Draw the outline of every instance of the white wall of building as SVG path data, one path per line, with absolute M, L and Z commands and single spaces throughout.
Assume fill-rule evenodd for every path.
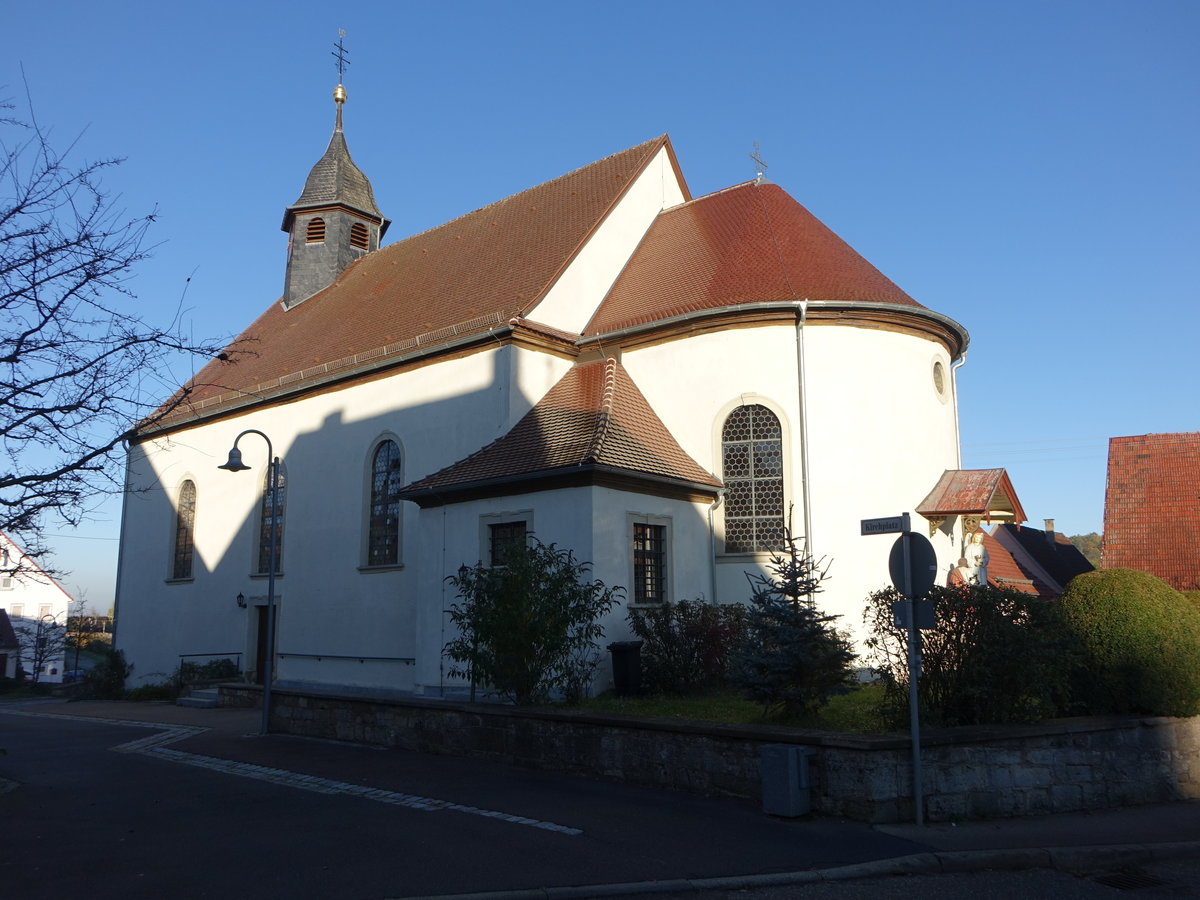
M 24 558 L 21 550 L 6 534 L 0 534 L 0 606 L 9 616 L 18 640 L 22 645 L 22 664 L 27 675 L 32 675 L 33 655 L 28 645 L 41 633 L 48 635 L 52 645 L 62 648 L 72 599 L 58 583 L 30 560 Z M 46 683 L 61 683 L 65 672 L 65 653 L 61 651 L 46 655 L 37 680 Z

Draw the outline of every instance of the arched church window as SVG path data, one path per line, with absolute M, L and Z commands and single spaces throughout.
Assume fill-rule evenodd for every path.
M 396 565 L 399 561 L 400 518 L 401 514 L 399 492 L 403 483 L 401 454 L 397 442 L 383 439 L 377 446 L 372 459 L 368 533 L 367 566 Z
M 727 490 L 724 507 L 725 551 L 731 553 L 768 551 L 778 549 L 784 537 L 784 488 L 782 430 L 778 417 L 766 407 L 755 404 L 737 407 L 725 421 L 722 432 L 723 477 Z
M 365 250 L 369 248 L 369 233 L 367 227 L 361 223 L 352 223 L 350 231 L 350 242 L 353 247 Z
M 194 529 L 196 505 L 196 488 L 193 481 L 187 479 L 181 486 L 178 495 L 172 575 L 172 579 L 190 579 L 193 574 L 194 544 Z
M 322 242 L 325 240 L 326 226 L 324 219 L 319 217 L 315 217 L 308 222 L 306 232 L 306 243 L 313 243 Z
M 258 557 L 256 573 L 261 574 L 268 574 L 270 570 L 270 558 L 272 533 L 274 537 L 276 560 L 275 571 L 278 575 L 282 570 L 282 542 L 286 502 L 286 469 L 279 463 L 274 463 L 278 467 L 277 480 L 278 487 L 277 494 L 273 499 L 271 481 L 272 465 L 267 466 L 260 512 L 260 523 L 258 539 Z

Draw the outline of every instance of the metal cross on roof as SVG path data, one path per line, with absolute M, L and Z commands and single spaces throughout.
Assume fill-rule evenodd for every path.
M 342 82 L 344 74 L 345 68 L 350 64 L 347 58 L 347 52 L 343 46 L 343 42 L 346 32 L 339 28 L 339 41 L 334 45 L 336 49 L 332 54 L 337 61 L 337 68 L 339 76 L 339 84 Z
M 755 162 L 757 169 L 756 174 L 756 178 L 761 180 L 764 176 L 764 170 L 769 167 L 762 158 L 760 147 L 758 141 L 753 141 L 754 152 L 749 154 L 750 158 Z

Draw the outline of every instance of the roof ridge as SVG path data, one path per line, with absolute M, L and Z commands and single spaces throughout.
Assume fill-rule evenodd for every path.
M 669 136 L 665 133 L 657 137 L 613 153 L 546 181 L 531 185 L 483 206 L 467 211 L 456 217 L 419 232 L 414 233 L 384 248 L 380 247 L 381 251 L 452 225 L 464 219 L 484 212 L 529 192 L 555 184 L 588 169 L 630 152 L 665 140 Z
M 615 396 L 615 385 L 617 360 L 613 357 L 609 357 L 604 362 L 604 374 L 597 412 L 597 418 L 592 440 L 583 462 L 595 462 L 600 459 L 604 446 L 612 416 L 612 409 Z

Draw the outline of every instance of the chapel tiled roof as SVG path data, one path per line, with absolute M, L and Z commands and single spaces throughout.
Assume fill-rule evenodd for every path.
M 1103 568 L 1130 568 L 1149 572 L 1180 590 L 1200 590 L 1200 432 L 1151 434 L 1110 439 L 1102 554 Z
M 916 511 L 927 518 L 936 518 L 955 515 L 975 515 L 985 518 L 1009 518 L 1018 523 L 1025 520 L 1025 515 L 1006 472 L 1003 468 L 973 470 L 946 470 L 928 496 L 916 507 Z
M 598 469 L 693 486 L 715 493 L 722 483 L 701 468 L 676 442 L 625 370 L 614 358 L 575 365 L 507 434 L 459 462 L 406 486 L 401 495 L 411 500 L 474 489 L 490 484 L 540 480 Z M 515 494 L 534 488 L 512 489 Z
M 275 302 L 229 347 L 229 360 L 214 360 L 191 381 L 187 399 L 173 421 L 187 420 L 199 412 L 316 379 L 459 336 L 484 332 L 523 313 L 539 300 L 635 178 L 669 140 L 663 135 L 369 254 L 348 267 L 332 285 L 290 310 Z
M 1025 526 L 1003 523 L 998 527 L 1019 546 L 1021 551 L 1028 555 L 1062 589 L 1076 575 L 1094 570 L 1094 566 L 1085 557 L 1062 533 L 1054 532 L 1049 536 L 1046 531 Z
M 589 336 L 696 311 L 750 303 L 795 299 L 881 302 L 924 309 L 777 185 L 751 182 L 694 200 L 662 212 L 584 331 Z

